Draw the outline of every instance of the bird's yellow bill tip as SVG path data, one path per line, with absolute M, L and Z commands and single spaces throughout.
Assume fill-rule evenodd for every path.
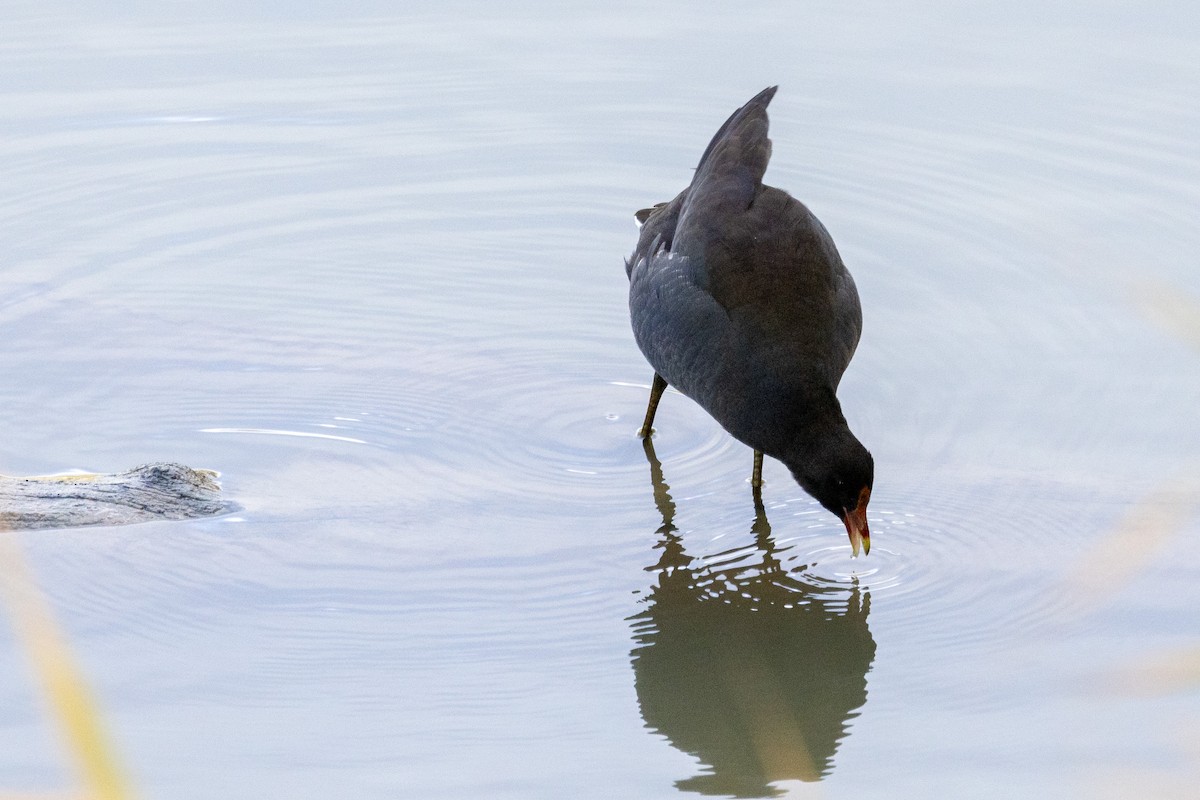
M 870 554 L 870 534 L 866 514 L 866 500 L 861 498 L 858 507 L 853 510 L 845 511 L 843 519 L 851 543 L 853 556 L 858 557 L 861 548 L 864 555 Z

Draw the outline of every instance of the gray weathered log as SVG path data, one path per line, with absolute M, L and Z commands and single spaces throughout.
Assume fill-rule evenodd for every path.
M 102 525 L 121 525 L 157 520 L 168 520 L 213 516 L 235 510 L 235 505 L 222 499 L 215 473 L 172 463 L 154 463 L 140 466 L 122 473 L 25 477 L 0 476 L 0 530 L 39 529 Z

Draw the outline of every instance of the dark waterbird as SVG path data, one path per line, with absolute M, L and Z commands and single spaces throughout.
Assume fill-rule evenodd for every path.
M 655 371 L 648 409 L 640 436 L 649 436 L 659 399 L 669 384 L 697 402 L 733 436 L 754 450 L 752 485 L 757 500 L 760 491 L 763 454 L 782 460 L 802 488 L 843 521 L 855 554 L 870 547 L 866 510 L 873 483 L 874 459 L 849 429 L 835 393 L 859 341 L 862 319 L 857 289 L 826 229 L 800 201 L 762 182 L 771 152 L 766 109 L 778 87 L 769 87 L 740 108 L 721 126 L 701 157 L 691 184 L 672 200 L 636 213 L 641 229 L 637 247 L 625 266 L 630 280 L 630 311 L 636 342 Z

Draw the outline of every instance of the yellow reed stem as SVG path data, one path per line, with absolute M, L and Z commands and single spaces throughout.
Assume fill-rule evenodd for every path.
M 58 627 L 48 604 L 33 579 L 13 534 L 0 532 L 0 594 L 6 602 L 17 638 L 29 655 L 32 669 L 40 680 L 47 704 L 56 719 L 78 771 L 88 800 L 129 800 L 132 795 L 103 730 L 98 712 L 70 650 L 68 641 Z

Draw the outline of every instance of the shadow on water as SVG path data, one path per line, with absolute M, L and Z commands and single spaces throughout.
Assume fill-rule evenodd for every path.
M 766 798 L 783 794 L 770 784 L 786 780 L 817 781 L 832 772 L 832 760 L 851 720 L 866 701 L 866 677 L 877 650 L 867 622 L 871 596 L 857 587 L 837 590 L 809 585 L 782 567 L 764 508 L 758 504 L 752 525 L 753 551 L 732 551 L 700 559 L 688 554 L 673 522 L 675 507 L 649 438 L 645 442 L 656 502 L 663 520 L 655 547 L 661 553 L 656 563 L 646 569 L 657 577 L 644 600 L 645 609 L 631 618 L 636 644 L 631 653 L 641 714 L 647 726 L 665 737 L 674 747 L 699 759 L 707 768 L 706 773 L 677 782 L 678 789 L 709 795 Z

